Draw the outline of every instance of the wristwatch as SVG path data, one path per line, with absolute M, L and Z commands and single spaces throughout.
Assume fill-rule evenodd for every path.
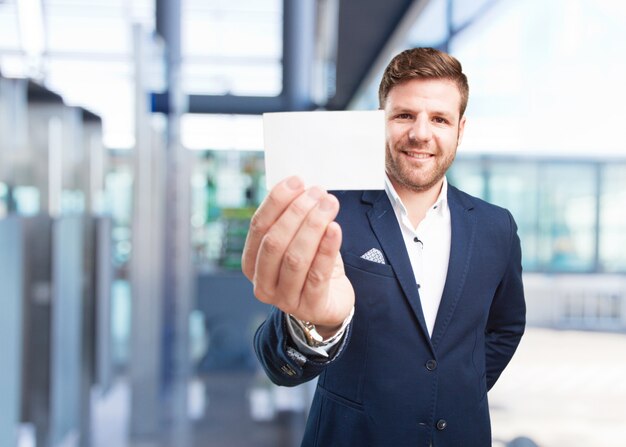
M 325 343 L 322 336 L 318 333 L 314 324 L 307 321 L 300 320 L 292 315 L 289 315 L 291 319 L 301 331 L 308 346 L 314 347 L 318 347 L 327 344 L 330 340 Z
M 315 325 L 310 322 L 301 320 L 290 314 L 289 315 L 290 319 L 301 332 L 306 344 L 311 347 L 323 347 L 334 343 L 344 335 L 346 328 L 352 320 L 354 313 L 354 306 L 350 313 L 336 333 L 331 337 L 325 340 L 318 332 Z

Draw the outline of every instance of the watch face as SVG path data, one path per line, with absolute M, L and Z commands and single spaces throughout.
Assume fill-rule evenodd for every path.
M 323 338 L 317 331 L 315 325 L 308 322 L 300 320 L 292 316 L 290 316 L 297 325 L 301 330 L 305 338 L 308 345 L 313 347 L 317 347 L 323 344 Z

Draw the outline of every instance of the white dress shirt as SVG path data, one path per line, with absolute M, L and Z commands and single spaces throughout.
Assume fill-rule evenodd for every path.
M 385 182 L 385 190 L 393 208 L 401 230 L 419 292 L 421 304 L 429 335 L 432 336 L 433 330 L 447 275 L 451 243 L 451 223 L 450 212 L 447 200 L 448 183 L 445 175 L 442 188 L 436 201 L 427 212 L 422 220 L 415 229 L 410 221 L 407 210 L 387 176 Z M 294 327 L 289 316 L 285 315 L 287 328 L 299 351 L 305 355 L 315 355 L 327 357 L 329 350 L 340 341 L 342 337 L 337 337 L 334 342 L 328 345 L 319 347 L 312 347 L 307 345 L 303 335 Z M 342 333 L 351 320 L 354 312 L 354 308 L 342 326 Z
M 419 291 L 420 299 L 428 331 L 431 336 L 434 326 L 447 275 L 451 243 L 451 223 L 450 212 L 447 200 L 447 194 L 448 184 L 445 175 L 441 191 L 436 201 L 427 212 L 423 220 L 414 228 L 410 221 L 406 208 L 388 178 L 386 180 L 386 191 L 401 229 Z

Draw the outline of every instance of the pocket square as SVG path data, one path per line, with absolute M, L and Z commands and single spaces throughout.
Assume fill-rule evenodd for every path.
M 386 264 L 384 257 L 381 251 L 375 248 L 372 248 L 361 256 L 361 258 L 370 261 L 381 264 Z

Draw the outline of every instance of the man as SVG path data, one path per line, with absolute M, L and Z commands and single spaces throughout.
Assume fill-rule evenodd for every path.
M 445 173 L 453 161 L 464 130 L 468 89 L 467 80 L 457 59 L 433 49 L 419 48 L 401 52 L 387 66 L 380 85 L 379 98 L 386 119 L 386 190 L 374 191 L 349 191 L 330 194 L 316 187 L 306 189 L 297 177 L 288 178 L 273 188 L 254 216 L 242 259 L 243 271 L 254 284 L 255 297 L 276 307 L 255 334 L 255 350 L 269 377 L 279 385 L 293 386 L 319 376 L 302 446 L 387 446 L 484 447 L 492 445 L 487 395 L 516 350 L 525 327 L 525 306 L 521 276 L 521 252 L 516 226 L 510 212 L 463 193 L 447 183 Z

